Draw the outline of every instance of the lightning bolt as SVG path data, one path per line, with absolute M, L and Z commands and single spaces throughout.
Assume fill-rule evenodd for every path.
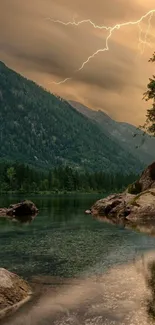
M 148 22 L 148 26 L 146 31 L 145 36 L 143 43 L 144 44 L 143 49 L 142 55 L 144 52 L 146 44 L 147 45 L 151 46 L 150 45 L 149 41 L 148 43 L 147 41 L 148 35 L 151 28 L 151 22 L 154 12 L 152 12 L 149 17 Z
M 149 32 L 151 27 L 151 22 L 154 12 L 151 12 L 150 16 L 149 14 L 148 22 L 147 31 L 146 29 L 144 40 L 142 38 L 143 31 L 140 25 L 140 23 L 138 24 L 139 30 L 139 40 L 138 47 L 141 53 L 141 56 L 144 52 L 145 48 L 146 45 L 150 47 L 151 47 L 150 41 L 147 41 Z
M 145 49 L 145 46 L 150 44 L 147 40 L 148 36 L 151 26 L 151 21 L 153 16 L 155 12 L 155 9 L 148 11 L 145 15 L 141 16 L 137 21 L 131 21 L 118 24 L 117 24 L 112 27 L 111 26 L 97 25 L 89 19 L 87 19 L 80 21 L 76 22 L 74 17 L 73 21 L 66 22 L 59 20 L 55 20 L 51 18 L 45 18 L 48 20 L 52 21 L 53 23 L 57 23 L 66 26 L 72 25 L 77 27 L 83 24 L 88 24 L 88 23 L 96 29 L 104 30 L 109 31 L 108 35 L 105 42 L 105 47 L 99 49 L 87 58 L 75 72 L 79 72 L 80 71 L 84 68 L 86 64 L 98 54 L 102 52 L 109 51 L 109 40 L 111 39 L 112 35 L 115 30 L 118 30 L 123 27 L 133 25 L 131 26 L 138 25 L 139 29 L 139 50 L 143 45 L 141 52 L 141 54 L 143 54 Z M 148 24 L 147 29 L 145 33 L 144 39 L 142 41 L 142 36 L 143 32 L 140 23 L 146 18 L 148 18 Z M 63 80 L 58 82 L 54 82 L 54 81 L 51 83 L 58 85 L 65 83 L 67 81 L 72 79 L 72 77 L 68 77 Z

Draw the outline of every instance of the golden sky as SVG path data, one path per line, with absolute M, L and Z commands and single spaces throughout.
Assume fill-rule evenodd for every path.
M 154 46 L 155 42 L 155 12 L 152 18 L 150 29 L 148 32 L 148 39 L 150 43 L 146 45 L 144 52 L 141 54 L 142 45 L 138 47 L 139 30 L 142 30 L 142 38 L 145 39 L 145 32 L 147 31 L 149 16 L 142 21 L 138 29 L 138 25 L 126 26 L 114 31 L 109 42 L 109 51 L 96 55 L 80 72 L 74 73 L 87 58 L 97 50 L 106 46 L 105 40 L 108 35 L 108 31 L 95 29 L 89 23 L 78 26 L 66 26 L 54 23 L 49 18 L 66 22 L 76 20 L 91 19 L 95 24 L 112 26 L 129 21 L 136 21 L 150 10 L 155 9 L 155 4 L 154 0 L 132 0 L 128 1 L 122 0 L 32 0 L 2 0 L 0 7 L 0 60 L 4 61 L 7 65 L 53 92 L 67 99 L 79 101 L 87 106 L 97 110 L 101 109 L 117 120 L 129 122 L 138 125 L 144 123 L 146 111 L 150 104 L 142 101 L 143 92 L 146 90 L 148 79 L 153 73 L 154 66 L 148 60 L 155 50 Z M 67 77 L 72 77 L 74 78 L 61 85 L 56 85 L 51 82 L 55 81 L 58 82 Z

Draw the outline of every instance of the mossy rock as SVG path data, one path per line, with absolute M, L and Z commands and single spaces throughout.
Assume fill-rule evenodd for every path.
M 139 182 L 135 182 L 135 183 L 129 185 L 128 188 L 128 193 L 133 194 L 139 194 L 141 192 L 142 188 L 141 184 Z

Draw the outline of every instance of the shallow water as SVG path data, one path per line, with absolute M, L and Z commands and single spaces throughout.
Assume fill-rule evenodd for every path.
M 134 260 L 139 258 L 142 254 L 146 254 L 155 247 L 155 238 L 150 236 L 97 221 L 90 216 L 83 213 L 102 195 L 61 195 L 48 197 L 35 197 L 31 198 L 40 210 L 39 215 L 30 223 L 22 224 L 0 219 L 0 266 L 15 272 L 34 282 L 42 283 L 43 295 L 38 304 L 33 303 L 21 309 L 7 324 L 35 325 L 33 324 L 64 325 L 74 324 L 87 325 L 92 324 L 96 325 L 133 324 L 152 324 L 152 320 L 148 320 L 145 306 L 147 291 L 143 273 L 144 267 L 140 261 L 140 271 L 137 271 Z M 1 197 L 0 206 L 7 206 L 11 203 L 17 202 L 24 197 Z M 60 286 L 60 278 L 71 278 L 62 282 Z M 58 288 L 54 288 L 54 284 L 59 284 Z M 48 298 L 45 293 L 47 289 Z M 77 283 L 72 279 L 76 278 Z
M 85 209 L 90 207 L 99 196 L 95 195 L 59 195 L 61 196 L 41 197 L 33 197 L 32 199 L 36 204 L 40 211 L 37 217 L 31 223 L 25 224 L 16 223 L 6 220 L 0 220 L 0 243 L 1 247 L 0 254 L 1 267 L 5 267 L 27 277 L 38 274 L 44 275 L 51 274 L 49 275 L 68 277 L 77 276 L 87 272 L 87 274 L 101 273 L 113 265 L 125 263 L 145 251 L 154 248 L 155 244 L 155 238 L 118 227 L 104 223 L 101 223 L 84 214 Z M 11 203 L 19 201 L 22 198 L 16 197 L 3 198 L 0 201 L 0 206 L 7 206 Z
M 42 286 L 42 294 L 39 300 L 33 300 L 23 307 L 15 314 L 3 322 L 3 325 L 151 325 L 155 324 L 152 314 L 149 310 L 150 304 L 154 309 L 155 304 L 154 295 L 155 289 L 155 285 L 151 286 L 153 290 L 149 290 L 148 285 L 148 261 L 153 261 L 155 269 L 155 253 L 153 253 L 145 257 L 145 261 L 140 259 L 133 263 L 125 264 L 110 269 L 98 277 L 85 277 L 84 279 L 72 280 L 58 286 L 54 287 L 50 282 L 51 277 L 48 277 L 48 284 L 46 288 Z
M 59 195 L 61 196 L 41 197 L 33 197 L 32 199 L 36 204 L 40 211 L 38 215 L 31 223 L 26 224 L 0 219 L 0 255 L 1 267 L 4 267 L 25 277 L 29 277 L 36 274 L 69 277 L 78 276 L 84 274 L 102 273 L 113 265 L 120 264 L 130 261 L 136 256 L 155 247 L 155 238 L 118 227 L 104 223 L 101 223 L 95 220 L 90 216 L 84 214 L 84 211 L 92 205 L 94 201 L 100 197 L 99 195 Z M 11 203 L 18 202 L 21 198 L 17 197 L 4 197 L 0 199 L 0 206 L 7 206 Z

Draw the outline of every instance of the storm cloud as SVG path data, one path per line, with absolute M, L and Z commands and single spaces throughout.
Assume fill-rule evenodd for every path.
M 146 5 L 146 0 L 131 0 L 129 4 L 123 0 L 96 1 L 84 0 L 33 0 L 33 2 L 26 2 L 22 0 L 6 0 L 1 3 L 0 36 L 0 60 L 4 61 L 7 65 L 23 75 L 35 81 L 52 92 L 56 93 L 67 99 L 76 100 L 94 109 L 100 109 L 107 112 L 111 116 L 118 120 L 130 122 L 134 124 L 140 124 L 144 121 L 146 112 L 148 106 L 142 99 L 149 78 L 153 73 L 153 66 L 147 61 L 154 51 L 153 47 L 155 40 L 155 13 L 152 19 L 151 26 L 148 37 L 150 40 L 150 46 L 146 46 L 144 53 L 141 55 L 138 45 L 139 30 L 137 26 L 127 26 L 114 31 L 109 42 L 109 50 L 98 54 L 85 65 L 84 69 L 78 72 L 75 72 L 87 58 L 100 48 L 105 48 L 108 31 L 95 29 L 89 23 L 78 26 L 64 26 L 57 23 L 53 23 L 51 19 L 60 20 L 65 22 L 74 20 L 90 19 L 95 23 L 99 25 L 105 24 L 111 26 L 128 21 L 133 21 L 137 20 L 148 11 L 155 8 L 153 0 L 148 0 Z M 55 85 L 53 81 L 58 82 L 68 77 L 72 77 L 72 79 L 61 85 Z M 144 34 L 147 27 L 148 17 L 140 24 Z M 141 35 L 145 38 L 145 34 Z

